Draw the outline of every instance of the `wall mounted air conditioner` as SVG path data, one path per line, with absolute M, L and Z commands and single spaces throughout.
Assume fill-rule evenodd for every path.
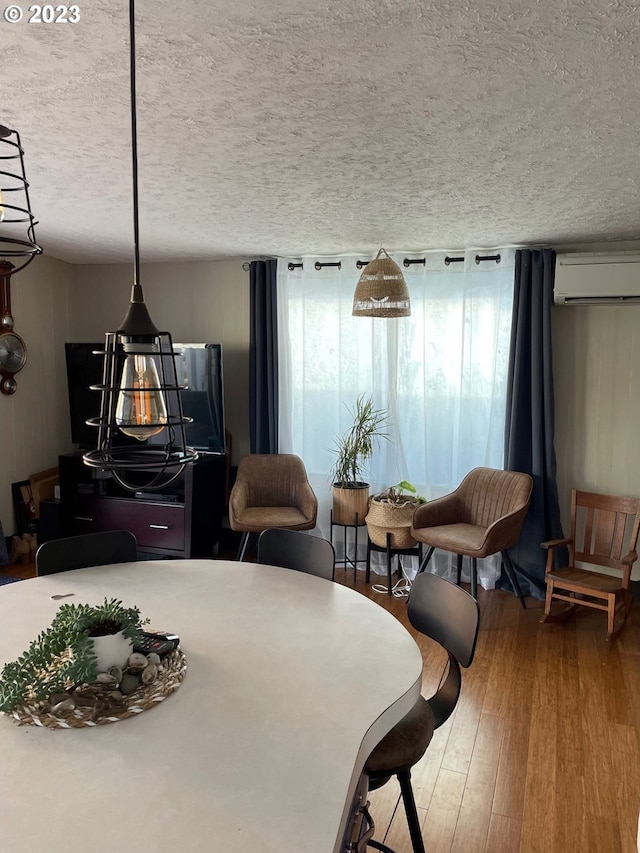
M 558 254 L 556 258 L 554 293 L 554 303 L 563 305 L 584 304 L 617 304 L 640 303 L 640 253 L 622 253 Z

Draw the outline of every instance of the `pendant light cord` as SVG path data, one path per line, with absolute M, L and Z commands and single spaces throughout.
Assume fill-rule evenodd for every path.
M 131 134 L 133 201 L 134 247 L 134 284 L 140 284 L 139 226 L 138 211 L 138 163 L 137 140 L 136 93 L 135 46 L 135 5 L 134 0 L 129 1 L 130 53 L 130 87 L 131 109 Z

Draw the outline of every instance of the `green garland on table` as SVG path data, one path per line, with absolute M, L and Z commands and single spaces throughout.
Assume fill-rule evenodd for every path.
M 10 712 L 27 700 L 43 700 L 53 693 L 64 691 L 71 685 L 94 682 L 97 675 L 97 660 L 90 637 L 111 634 L 122 631 L 124 636 L 135 644 L 141 637 L 142 627 L 150 621 L 142 619 L 138 607 L 125 608 L 119 600 L 106 598 L 101 605 L 75 604 L 66 604 L 61 605 L 49 628 L 39 634 L 24 653 L 15 661 L 5 664 L 0 675 L 0 712 Z

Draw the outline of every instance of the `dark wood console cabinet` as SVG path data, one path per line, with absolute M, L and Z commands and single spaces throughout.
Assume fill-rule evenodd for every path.
M 202 455 L 162 494 L 144 492 L 134 493 L 122 489 L 112 478 L 101 479 L 94 471 L 83 464 L 81 452 L 59 456 L 61 517 L 62 536 L 126 528 L 136 536 L 139 550 L 154 555 L 179 558 L 212 558 L 216 552 L 222 525 L 222 516 L 225 507 L 227 470 L 226 455 Z

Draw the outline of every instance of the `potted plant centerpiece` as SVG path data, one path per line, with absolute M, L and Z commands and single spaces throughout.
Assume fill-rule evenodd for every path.
M 0 711 L 7 713 L 26 703 L 45 701 L 74 689 L 79 685 L 100 681 L 99 674 L 121 670 L 125 667 L 135 644 L 141 640 L 143 627 L 149 620 L 142 620 L 139 609 L 124 607 L 119 599 L 105 599 L 102 604 L 94 606 L 86 604 L 64 604 L 60 607 L 49 628 L 41 633 L 18 659 L 5 665 L 0 676 Z
M 336 460 L 331 472 L 333 487 L 333 521 L 337 524 L 349 524 L 362 523 L 367 515 L 369 496 L 369 483 L 364 480 L 367 462 L 371 458 L 376 439 L 389 437 L 384 430 L 388 420 L 387 411 L 374 408 L 372 398 L 361 395 L 357 400 L 353 415 L 353 423 L 341 438 L 337 439 L 333 450 L 336 454 Z
M 416 486 L 406 481 L 402 481 L 397 484 L 376 495 L 372 496 L 369 505 L 369 510 L 365 519 L 370 540 L 379 547 L 387 547 L 387 533 L 391 534 L 390 547 L 401 549 L 413 547 L 416 543 L 410 532 L 413 515 L 416 507 L 426 502 L 426 498 L 417 494 Z

